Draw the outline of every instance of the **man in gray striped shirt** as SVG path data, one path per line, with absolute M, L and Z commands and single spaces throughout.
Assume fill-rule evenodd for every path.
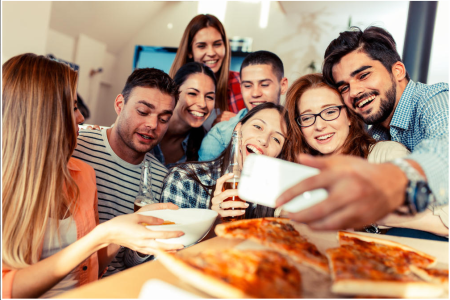
M 154 198 L 159 201 L 163 180 L 168 170 L 149 152 L 163 137 L 167 130 L 169 122 L 178 99 L 178 87 L 167 74 L 159 70 L 151 68 L 136 69 L 128 78 L 122 93 L 117 96 L 114 103 L 115 110 L 118 116 L 113 128 L 98 130 L 81 130 L 78 139 L 78 144 L 73 156 L 86 162 L 95 169 L 98 193 L 98 207 L 100 223 L 104 222 L 123 214 L 133 213 L 135 198 L 139 191 L 139 186 L 141 170 L 144 160 L 148 160 L 151 166 L 152 182 L 152 190 Z M 108 267 L 106 276 L 139 264 L 153 258 L 122 247 Z

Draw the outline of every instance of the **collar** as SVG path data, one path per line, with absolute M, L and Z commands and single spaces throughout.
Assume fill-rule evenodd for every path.
M 416 83 L 410 80 L 402 94 L 394 113 L 393 117 L 390 123 L 390 127 L 397 127 L 405 130 L 409 128 L 409 125 L 413 116 L 412 115 L 412 111 L 414 107 L 413 98 L 414 93 L 416 88 Z
M 67 166 L 70 171 L 81 171 L 81 170 L 77 165 L 76 159 L 71 157 L 68 162 Z

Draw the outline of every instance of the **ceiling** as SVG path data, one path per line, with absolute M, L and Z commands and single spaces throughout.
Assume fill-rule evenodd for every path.
M 167 6 L 176 4 L 178 2 L 150 1 L 54 1 L 52 4 L 50 20 L 50 28 L 70 36 L 76 38 L 82 33 L 107 45 L 107 51 L 113 54 L 117 54 L 125 43 L 131 38 L 153 17 L 162 9 Z

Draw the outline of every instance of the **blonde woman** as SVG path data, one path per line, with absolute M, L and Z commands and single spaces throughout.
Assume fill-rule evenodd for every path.
M 137 214 L 122 215 L 98 226 L 97 194 L 94 170 L 86 164 L 71 157 L 77 141 L 77 125 L 84 120 L 77 108 L 76 93 L 77 73 L 65 65 L 41 56 L 23 54 L 10 59 L 2 66 L 2 115 L 3 119 L 2 154 L 2 263 L 2 298 L 13 298 L 53 297 L 72 288 L 97 280 L 121 245 L 146 254 L 152 254 L 155 248 L 167 249 L 168 245 L 156 242 L 154 238 L 169 238 L 181 236 L 183 232 L 152 232 L 139 223 L 161 224 L 163 220 Z M 146 209 L 170 208 L 177 209 L 175 205 L 158 205 Z
M 212 69 L 215 74 L 217 80 L 216 97 L 216 102 L 215 106 L 221 112 L 214 121 L 213 125 L 218 122 L 223 121 L 227 121 L 245 107 L 241 93 L 239 77 L 239 72 L 230 71 L 231 52 L 229 42 L 224 28 L 221 22 L 215 16 L 207 14 L 200 14 L 193 18 L 187 26 L 180 42 L 176 56 L 170 70 L 169 75 L 173 78 L 179 69 L 188 62 L 194 61 L 204 64 Z M 215 114 L 210 116 L 215 119 Z M 209 126 L 205 124 L 205 128 Z M 206 123 L 212 124 L 207 121 Z

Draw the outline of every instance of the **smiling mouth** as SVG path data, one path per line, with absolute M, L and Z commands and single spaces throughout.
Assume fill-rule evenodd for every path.
M 207 61 L 204 61 L 204 64 L 207 65 L 213 65 L 217 63 L 219 61 L 217 60 L 211 60 Z
M 203 117 L 207 114 L 206 113 L 202 113 L 197 111 L 189 111 L 190 114 L 196 117 Z
M 251 145 L 247 145 L 246 148 L 249 153 L 251 153 L 260 154 L 260 155 L 264 153 L 255 147 L 256 146 Z
M 266 101 L 260 101 L 256 102 L 249 102 L 254 106 L 256 106 L 266 103 Z
M 329 139 L 333 136 L 334 136 L 335 133 L 331 133 L 329 134 L 323 135 L 315 137 L 315 139 L 319 140 L 320 141 L 324 141 Z
M 375 99 L 376 95 L 373 95 L 369 97 L 356 103 L 355 105 L 356 107 L 361 108 L 365 106 L 370 103 Z

